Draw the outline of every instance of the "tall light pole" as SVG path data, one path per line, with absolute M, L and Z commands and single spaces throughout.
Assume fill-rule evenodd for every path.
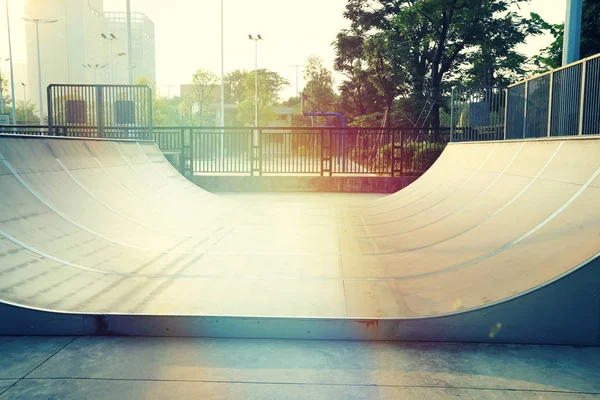
M 130 0 L 126 0 L 126 8 L 127 30 L 127 40 L 128 50 L 127 52 L 128 58 L 129 85 L 133 85 L 133 65 L 132 34 L 131 11 Z
M 224 78 L 224 5 L 223 0 L 221 0 L 221 126 L 224 127 L 225 125 L 225 92 L 224 83 L 225 85 Z M 221 135 L 221 149 L 223 149 L 223 135 Z
M 0 59 L 0 114 L 4 114 L 5 110 L 5 106 L 3 94 L 3 88 L 2 79 L 1 66 L 2 62 L 5 62 L 10 60 L 10 58 L 5 58 L 7 59 Z
M 38 66 L 38 78 L 39 100 L 39 109 L 40 125 L 44 125 L 43 114 L 43 97 L 42 82 L 41 61 L 40 52 L 39 29 L 39 24 L 49 24 L 57 22 L 57 20 L 30 19 L 23 18 L 24 21 L 35 23 L 36 31 L 36 35 Z
M 296 97 L 299 97 L 299 68 L 303 66 L 304 65 L 291 65 L 292 68 L 293 66 L 296 70 Z
M 249 39 L 254 41 L 255 43 L 255 127 L 258 127 L 258 71 L 258 41 L 263 39 L 259 33 L 256 37 L 251 36 L 253 35 L 248 35 Z
M 119 39 L 112 33 L 108 34 L 102 33 L 101 32 L 101 36 L 104 40 L 108 40 L 110 43 L 110 56 L 108 61 L 110 64 L 110 84 L 114 83 L 114 61 L 115 55 L 113 52 L 113 41 Z
M 583 0 L 567 0 L 567 6 L 564 31 L 563 54 L 562 64 L 565 65 L 572 63 L 580 59 L 580 49 L 581 33 Z
M 27 97 L 26 90 L 27 85 L 25 83 L 21 83 L 21 84 L 23 87 L 24 100 L 23 101 L 23 108 L 25 124 L 26 126 L 28 122 L 27 101 Z
M 91 64 L 82 64 L 83 67 L 87 69 L 92 69 L 94 72 L 94 78 L 93 83 L 96 84 L 97 82 L 97 71 L 105 68 L 109 65 L 106 63 L 102 65 L 98 64 L 93 65 Z
M 167 90 L 167 99 L 170 99 L 170 92 L 171 88 L 174 88 L 174 86 L 170 84 L 165 86 Z
M 14 82 L 14 72 L 12 52 L 11 34 L 10 25 L 9 11 L 8 4 L 8 0 L 5 1 L 6 9 L 7 26 L 8 36 L 9 51 L 10 69 L 11 91 L 12 103 L 12 113 L 11 111 L 12 117 L 13 125 L 17 125 L 16 112 L 15 85 Z

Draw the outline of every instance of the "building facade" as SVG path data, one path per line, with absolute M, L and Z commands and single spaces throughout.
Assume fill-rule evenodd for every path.
M 43 110 L 47 110 L 46 97 L 46 89 L 49 84 L 128 84 L 127 34 L 125 13 L 105 12 L 103 8 L 103 0 L 27 0 L 25 4 L 25 19 L 57 20 L 50 24 L 39 23 L 40 58 L 42 72 Z M 134 78 L 145 76 L 153 82 L 156 80 L 155 61 L 154 23 L 142 13 L 132 13 L 132 33 Z M 27 63 L 27 97 L 39 108 L 38 58 L 37 53 L 36 24 L 28 21 L 26 29 Z

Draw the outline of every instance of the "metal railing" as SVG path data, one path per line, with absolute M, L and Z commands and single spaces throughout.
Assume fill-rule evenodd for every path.
M 130 85 L 96 85 L 74 84 L 52 84 L 47 87 L 48 105 L 48 124 L 50 133 L 56 136 L 67 136 L 111 138 L 151 139 L 152 135 L 152 91 L 148 86 Z
M 600 134 L 600 54 L 596 55 L 512 85 L 507 88 L 507 112 L 505 138 L 511 139 L 582 135 L 595 135 Z
M 504 139 L 504 130 L 506 114 L 506 89 L 501 87 L 454 87 L 452 90 L 451 103 L 451 123 L 450 121 L 452 141 L 467 141 L 500 140 Z
M 181 172 L 188 175 L 197 174 L 271 175 L 279 174 L 331 176 L 336 175 L 397 176 L 417 176 L 425 172 L 437 159 L 449 141 L 450 129 L 435 130 L 383 128 L 253 128 L 189 127 L 154 127 L 153 132 L 156 143 L 163 152 L 178 155 Z
M 599 54 L 511 85 L 507 88 L 489 87 L 457 87 L 452 89 L 451 115 L 452 141 L 476 141 L 586 135 L 600 135 L 600 54 Z

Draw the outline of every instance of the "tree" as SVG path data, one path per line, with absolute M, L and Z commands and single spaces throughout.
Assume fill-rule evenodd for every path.
M 258 104 L 259 124 L 263 126 L 276 119 L 276 115 L 274 107 L 279 101 L 279 93 L 285 86 L 289 85 L 289 81 L 279 75 L 278 73 L 264 69 L 258 69 Z M 253 126 L 255 118 L 255 75 L 252 71 L 251 73 L 246 74 L 244 89 L 244 100 L 238 104 L 238 120 L 243 123 L 249 126 Z
M 219 82 L 217 75 L 207 70 L 201 68 L 196 71 L 192 78 L 192 87 L 190 91 L 184 95 L 182 107 L 189 111 L 190 120 L 193 125 L 193 120 L 197 119 L 201 125 L 208 122 L 207 113 L 208 105 L 216 101 L 215 88 Z
M 349 0 L 344 16 L 351 21 L 349 29 L 341 32 L 336 41 L 336 67 L 341 67 L 346 71 L 365 73 L 383 98 L 388 109 L 400 98 L 410 98 L 409 106 L 418 112 L 424 105 L 431 104 L 432 127 L 440 126 L 440 111 L 443 97 L 449 90 L 449 81 L 462 73 L 467 73 L 473 82 L 492 82 L 498 78 L 499 72 L 514 67 L 516 58 L 511 56 L 511 62 L 498 67 L 500 60 L 516 47 L 526 36 L 538 32 L 534 20 L 518 16 L 510 7 L 530 0 Z M 411 119 L 417 119 L 414 112 Z M 492 33 L 489 29 L 498 29 Z
M 224 79 L 225 89 L 225 101 L 230 104 L 237 104 L 241 103 L 244 99 L 245 91 L 245 86 L 248 73 L 246 70 L 242 70 L 238 69 L 233 71 L 226 74 Z
M 583 0 L 583 6 L 581 36 L 581 48 L 580 57 L 585 58 L 600 53 L 600 42 L 598 39 L 600 36 L 600 0 Z M 535 64 L 543 71 L 560 67 L 562 63 L 564 36 L 564 24 L 550 24 L 546 22 L 537 14 L 532 15 L 537 20 L 544 30 L 552 34 L 555 40 L 551 45 L 542 50 L 541 55 L 534 57 Z
M 313 55 L 307 59 L 305 68 L 304 69 L 304 78 L 306 82 L 305 88 L 303 93 L 320 108 L 325 111 L 333 111 L 336 98 L 333 87 L 334 85 L 332 72 L 330 71 L 324 66 L 323 61 L 320 57 Z
M 37 113 L 37 109 L 33 103 L 28 99 L 27 102 L 22 101 L 18 101 L 17 104 L 16 114 L 17 118 L 17 123 L 19 124 L 36 125 L 40 123 L 39 115 L 38 117 Z

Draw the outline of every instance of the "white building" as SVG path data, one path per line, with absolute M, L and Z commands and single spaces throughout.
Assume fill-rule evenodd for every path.
M 43 109 L 46 110 L 46 88 L 51 83 L 91 84 L 128 84 L 127 36 L 125 16 L 121 18 L 122 13 L 104 12 L 103 7 L 103 0 L 27 0 L 25 6 L 25 16 L 29 19 L 58 20 L 50 24 L 39 24 L 40 54 L 42 71 Z M 132 13 L 132 34 L 134 77 L 146 76 L 155 82 L 154 23 L 144 15 L 139 13 Z M 36 31 L 34 23 L 28 23 L 26 30 L 28 77 L 27 76 L 28 96 L 37 107 L 39 106 Z

